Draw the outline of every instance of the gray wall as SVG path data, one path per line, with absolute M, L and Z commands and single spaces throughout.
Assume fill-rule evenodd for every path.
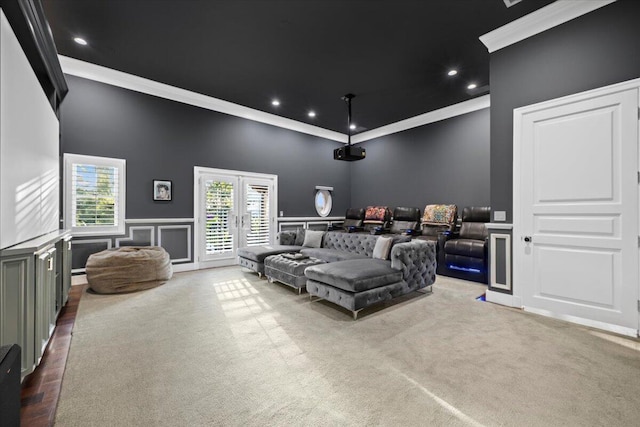
M 489 108 L 361 143 L 368 150 L 366 159 L 353 163 L 351 181 L 351 204 L 355 207 L 365 207 L 369 205 L 406 206 L 423 208 L 428 204 L 457 204 L 460 212 L 464 206 L 488 206 L 490 202 L 489 178 L 490 174 L 489 148 L 490 144 L 489 125 Z
M 513 109 L 519 107 L 640 77 L 640 3 L 636 0 L 619 0 L 614 3 L 540 34 L 493 53 L 490 58 L 491 116 L 491 205 L 494 210 L 507 210 L 507 221 L 512 221 L 513 185 L 512 175 L 513 159 Z
M 284 216 L 317 216 L 314 205 L 315 185 L 334 186 L 332 215 L 341 216 L 349 206 L 350 190 L 349 164 L 333 160 L 333 151 L 340 143 L 275 127 L 72 76 L 66 75 L 70 90 L 61 110 L 62 152 L 122 158 L 127 160 L 126 219 L 147 218 L 193 218 L 193 167 L 198 166 L 274 174 L 278 175 L 279 191 L 279 211 L 284 211 Z M 153 202 L 152 197 L 152 179 L 173 180 L 173 200 L 169 202 Z

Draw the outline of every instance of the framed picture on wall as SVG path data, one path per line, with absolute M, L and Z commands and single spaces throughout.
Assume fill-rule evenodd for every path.
M 153 180 L 153 201 L 172 201 L 172 180 Z

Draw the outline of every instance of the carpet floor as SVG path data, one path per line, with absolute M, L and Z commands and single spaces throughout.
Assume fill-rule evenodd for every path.
M 487 288 L 479 284 L 438 276 L 433 294 L 414 293 L 361 312 L 357 321 L 352 320 L 351 313 L 324 301 L 311 302 L 307 294 L 298 295 L 291 288 L 264 280 L 238 266 L 174 274 L 174 278 L 160 287 L 131 294 L 99 295 L 88 292 L 81 298 L 56 416 L 56 426 L 508 426 L 633 426 L 640 420 L 640 341 L 476 300 Z

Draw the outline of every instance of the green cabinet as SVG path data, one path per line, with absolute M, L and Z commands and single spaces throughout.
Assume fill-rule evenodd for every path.
M 67 300 L 71 281 L 71 237 L 69 232 L 60 230 L 0 251 L 0 345 L 11 344 L 19 344 L 22 350 L 22 378 L 32 372 L 40 361 L 55 327 L 57 315 Z
M 22 363 L 21 372 L 22 378 L 35 368 L 35 302 L 34 257 L 30 254 L 19 256 L 11 256 L 0 258 L 0 345 L 11 344 L 18 344 L 21 348 Z

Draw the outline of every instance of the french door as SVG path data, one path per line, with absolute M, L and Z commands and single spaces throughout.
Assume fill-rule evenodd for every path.
M 218 266 L 237 264 L 237 251 L 238 247 L 267 245 L 272 244 L 275 238 L 276 194 L 277 176 L 203 168 L 198 167 L 195 172 L 197 193 L 196 198 L 198 229 L 196 241 L 199 258 L 199 265 L 204 268 Z

